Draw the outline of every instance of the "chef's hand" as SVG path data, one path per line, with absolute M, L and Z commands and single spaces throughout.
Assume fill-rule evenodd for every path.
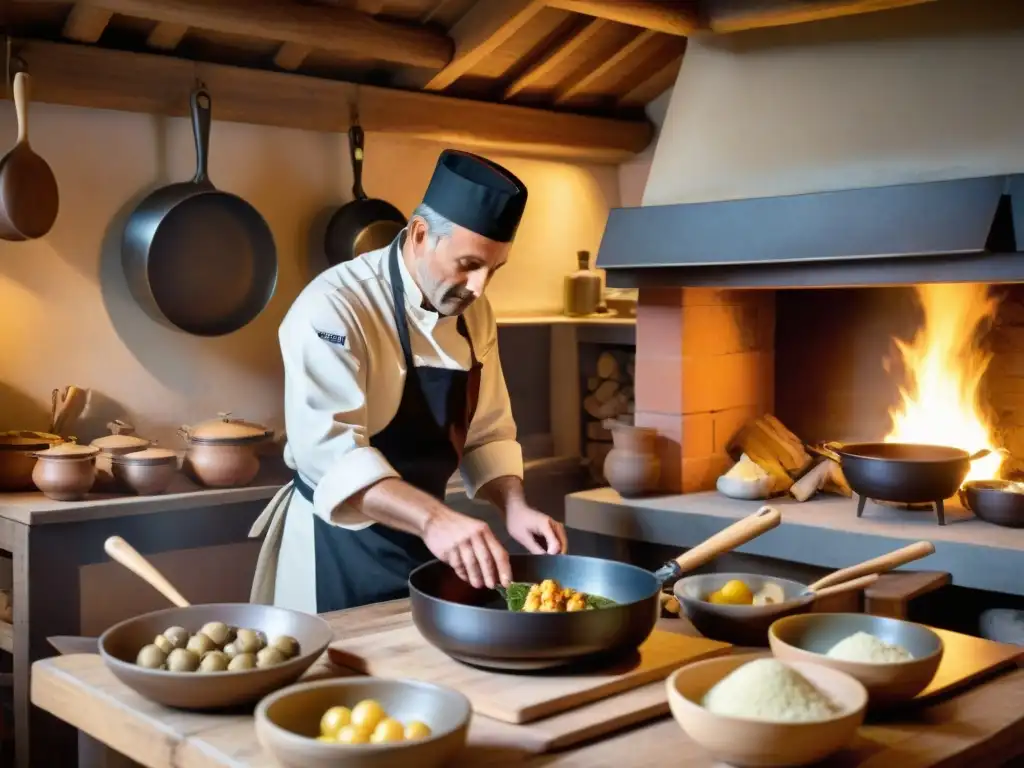
M 506 512 L 506 527 L 511 536 L 532 554 L 561 554 L 567 552 L 567 540 L 564 526 L 549 516 L 525 504 L 510 505 Z
M 459 577 L 477 588 L 487 587 L 492 589 L 499 585 L 507 587 L 513 581 L 508 553 L 496 538 L 486 523 L 450 509 L 442 509 L 435 513 L 427 524 L 422 538 L 429 550 L 440 560 L 451 566 Z

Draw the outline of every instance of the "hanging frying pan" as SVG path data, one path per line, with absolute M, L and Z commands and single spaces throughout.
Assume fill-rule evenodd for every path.
M 345 204 L 332 215 L 326 227 L 324 248 L 327 259 L 332 266 L 352 259 L 363 253 L 385 247 L 390 244 L 405 225 L 406 217 L 394 206 L 384 200 L 368 198 L 362 186 L 362 172 L 364 156 L 364 132 L 358 124 L 353 124 L 349 130 L 349 144 L 353 175 L 353 200 Z
M 191 334 L 210 337 L 228 334 L 248 325 L 266 306 L 275 291 L 278 269 L 276 247 L 270 228 L 255 208 L 238 196 L 215 189 L 207 174 L 212 99 L 202 86 L 191 94 L 191 110 L 197 157 L 197 170 L 193 180 L 163 187 L 150 194 L 135 208 L 126 225 L 122 243 L 122 262 L 130 288 L 137 302 L 155 319 Z

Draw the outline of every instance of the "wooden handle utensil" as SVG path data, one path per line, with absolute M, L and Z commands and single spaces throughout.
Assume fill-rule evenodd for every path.
M 884 573 L 900 566 L 920 559 L 934 553 L 935 549 L 931 542 L 920 541 L 876 558 L 839 570 L 827 575 L 810 585 L 808 589 L 820 593 L 822 588 L 827 587 L 865 575 Z
M 779 525 L 783 516 L 778 510 L 769 506 L 762 506 L 757 512 L 736 522 L 674 559 L 676 563 L 683 573 L 701 566 L 720 554 L 730 551 L 748 542 Z
M 146 582 L 177 607 L 188 607 L 190 604 L 175 588 L 153 565 L 122 538 L 118 536 L 112 536 L 105 541 L 104 548 L 107 554 L 114 560 Z

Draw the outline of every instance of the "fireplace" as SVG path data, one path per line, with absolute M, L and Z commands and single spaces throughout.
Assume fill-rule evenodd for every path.
M 765 414 L 773 414 L 805 443 L 887 440 L 945 445 L 968 450 L 1008 448 L 972 465 L 971 478 L 1014 477 L 1024 467 L 1024 316 L 1024 264 L 1017 233 L 1024 232 L 1024 181 L 1019 177 L 991 177 L 759 199 L 621 209 L 611 215 L 598 258 L 610 285 L 639 287 L 635 391 L 636 424 L 658 429 L 663 492 L 687 493 L 711 489 L 737 457 L 733 438 L 743 426 Z

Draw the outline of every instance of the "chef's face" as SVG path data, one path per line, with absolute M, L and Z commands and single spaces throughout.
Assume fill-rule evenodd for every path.
M 428 304 L 441 315 L 453 316 L 462 314 L 474 300 L 481 296 L 492 277 L 507 261 L 510 244 L 494 241 L 457 225 L 453 225 L 451 234 L 439 237 L 432 236 L 425 221 L 417 216 L 410 222 L 408 235 L 412 256 L 411 270 Z

